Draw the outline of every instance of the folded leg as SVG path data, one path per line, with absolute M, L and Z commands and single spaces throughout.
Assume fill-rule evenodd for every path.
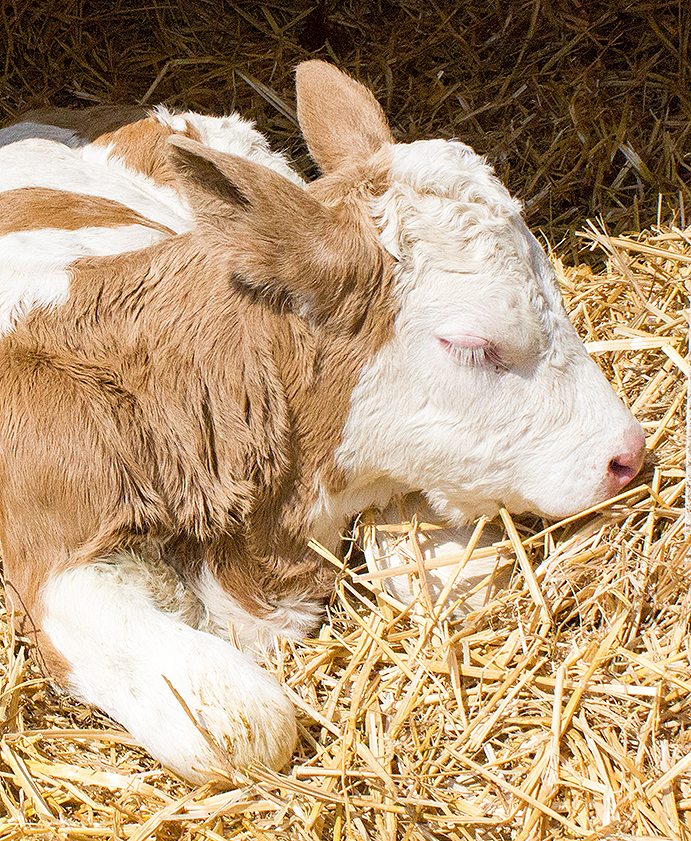
M 154 757 L 189 781 L 202 782 L 214 778 L 214 768 L 244 767 L 256 760 L 276 769 L 288 762 L 297 735 L 293 708 L 276 680 L 249 657 L 224 640 L 186 625 L 180 617 L 185 608 L 181 600 L 162 599 L 160 593 L 152 593 L 151 578 L 144 561 L 128 553 L 121 553 L 104 560 L 64 571 L 48 579 L 43 592 L 42 630 L 66 664 L 66 683 L 72 694 L 104 710 L 125 726 Z

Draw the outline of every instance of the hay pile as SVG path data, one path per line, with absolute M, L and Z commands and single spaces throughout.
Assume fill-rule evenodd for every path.
M 691 826 L 691 647 L 687 630 L 691 611 L 691 551 L 683 532 L 684 454 L 683 411 L 689 365 L 685 342 L 691 261 L 691 231 L 657 230 L 635 237 L 613 237 L 592 226 L 583 237 L 608 255 L 606 271 L 565 267 L 554 257 L 574 322 L 646 429 L 651 457 L 639 481 L 610 504 L 555 526 L 502 514 L 506 533 L 497 550 L 516 565 L 510 586 L 460 620 L 439 609 L 432 615 L 423 598 L 406 610 L 383 592 L 382 583 L 355 560 L 343 572 L 319 638 L 285 647 L 273 665 L 300 713 L 300 745 L 292 769 L 281 775 L 254 768 L 229 793 L 190 788 L 162 771 L 130 738 L 97 713 L 59 695 L 37 674 L 3 620 L 0 768 L 0 838 L 222 839 L 489 839 L 565 837 L 685 838 Z
M 293 66 L 314 55 L 330 60 L 371 87 L 386 110 L 398 140 L 456 136 L 489 158 L 508 187 L 527 203 L 528 224 L 542 227 L 553 244 L 565 238 L 573 261 L 578 247 L 573 235 L 588 219 L 601 214 L 612 231 L 646 228 L 657 221 L 658 194 L 663 194 L 664 219 L 669 207 L 683 214 L 691 205 L 688 183 L 691 164 L 691 5 L 683 0 L 573 2 L 569 0 L 463 0 L 271 0 L 257 3 L 240 0 L 122 0 L 108 4 L 79 0 L 4 0 L 0 13 L 0 120 L 43 105 L 79 106 L 107 102 L 163 104 L 219 114 L 236 108 L 256 121 L 277 146 L 291 150 L 300 169 L 311 170 L 295 121 Z

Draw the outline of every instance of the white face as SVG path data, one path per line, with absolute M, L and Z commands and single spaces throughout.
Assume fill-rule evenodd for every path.
M 382 229 L 382 242 L 398 260 L 401 305 L 392 341 L 380 351 L 355 388 L 338 460 L 359 484 L 386 479 L 399 488 L 421 488 L 439 511 L 459 522 L 482 513 L 495 513 L 501 503 L 514 512 L 529 510 L 553 517 L 566 516 L 616 494 L 641 466 L 643 433 L 588 355 L 567 317 L 550 263 L 520 217 L 518 207 L 479 157 L 462 145 L 443 141 L 425 141 L 395 148 L 391 188 L 373 209 Z

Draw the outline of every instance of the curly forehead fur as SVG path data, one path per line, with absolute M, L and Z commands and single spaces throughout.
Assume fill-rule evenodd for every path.
M 496 232 L 506 227 L 521 214 L 521 203 L 512 197 L 495 175 L 485 159 L 463 144 L 455 141 L 430 140 L 394 145 L 390 164 L 389 189 L 375 204 L 375 215 L 383 214 L 390 218 L 393 209 L 402 225 L 402 232 L 414 238 L 424 237 L 434 224 L 436 236 L 452 234 L 457 243 L 460 236 L 466 241 L 477 236 L 482 230 Z
M 468 146 L 460 142 L 436 139 L 397 145 L 394 151 L 390 175 L 401 185 L 408 185 L 420 194 L 431 193 L 466 204 L 480 203 L 496 216 L 506 218 L 521 212 L 521 203 L 512 197 L 496 176 L 484 157 L 477 154 Z
M 498 293 L 504 296 L 509 292 L 508 279 L 514 278 L 514 289 L 525 294 L 529 308 L 548 336 L 553 333 L 555 313 L 563 315 L 560 296 L 553 273 L 542 251 L 522 220 L 522 203 L 511 196 L 482 156 L 478 155 L 469 147 L 457 141 L 430 140 L 392 146 L 388 189 L 371 203 L 371 211 L 381 232 L 381 240 L 385 247 L 399 261 L 399 288 L 402 293 L 425 272 L 437 270 L 482 278 L 484 289 L 489 295 L 494 289 L 493 277 L 501 276 L 502 280 Z

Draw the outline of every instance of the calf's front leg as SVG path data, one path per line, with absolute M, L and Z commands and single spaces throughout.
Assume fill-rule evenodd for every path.
M 241 768 L 258 761 L 278 770 L 287 762 L 295 746 L 296 727 L 293 707 L 275 678 L 230 643 L 188 626 L 174 613 L 160 609 L 141 571 L 143 562 L 127 552 L 100 561 L 62 571 L 45 582 L 42 599 L 42 630 L 67 665 L 66 685 L 74 696 L 99 707 L 121 723 L 156 759 L 185 779 L 198 784 L 219 776 L 215 769 Z

